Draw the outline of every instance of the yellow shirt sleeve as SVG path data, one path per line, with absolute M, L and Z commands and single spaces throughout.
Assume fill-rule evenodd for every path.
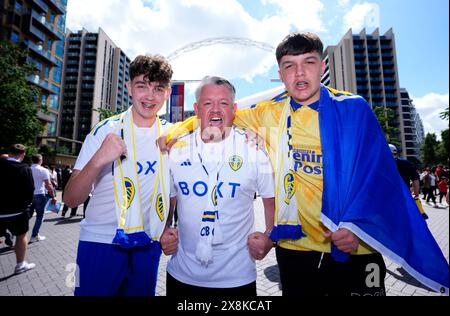
M 246 109 L 237 111 L 233 124 L 238 127 L 243 129 L 250 128 L 256 131 L 261 124 L 260 120 L 258 119 L 258 115 L 259 111 L 255 108 L 251 109 Z M 167 131 L 167 144 L 173 139 L 177 139 L 181 137 L 190 133 L 198 127 L 198 121 L 197 116 L 192 116 L 184 121 L 176 123 L 169 127 Z
M 167 129 L 167 141 L 165 142 L 169 143 L 172 139 L 177 139 L 185 135 L 189 134 L 193 131 L 198 127 L 198 121 L 197 116 L 193 116 L 182 122 L 179 122 L 174 124 Z

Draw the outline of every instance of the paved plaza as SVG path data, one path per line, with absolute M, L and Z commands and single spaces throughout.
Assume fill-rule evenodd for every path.
M 78 216 L 63 219 L 60 215 L 46 214 L 40 234 L 46 236 L 46 240 L 30 244 L 28 250 L 26 261 L 36 263 L 36 268 L 19 275 L 14 275 L 15 257 L 14 252 L 2 243 L 0 247 L 0 296 L 73 296 L 74 276 L 77 244 L 79 235 L 79 224 L 82 219 L 82 206 L 78 211 Z M 395 264 L 385 258 L 388 271 L 385 281 L 388 296 L 437 296 L 441 295 L 424 287 Z M 257 262 L 257 288 L 259 296 L 281 296 L 279 273 L 273 248 L 264 260 Z M 448 260 L 449 260 L 449 208 L 434 208 L 424 203 L 425 212 L 429 215 L 428 225 Z M 161 259 L 157 289 L 157 296 L 165 296 L 166 265 L 169 257 L 162 255 Z M 259 198 L 255 201 L 256 225 L 258 229 L 264 231 L 264 218 L 262 202 Z M 30 229 L 34 223 L 34 217 L 30 222 Z M 59 192 L 57 200 L 62 200 Z

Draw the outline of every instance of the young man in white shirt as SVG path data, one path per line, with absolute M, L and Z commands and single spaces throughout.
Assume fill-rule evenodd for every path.
M 163 209 L 164 192 L 158 195 L 154 194 L 164 182 L 162 173 L 164 160 L 156 147 L 155 140 L 166 127 L 166 122 L 160 121 L 157 114 L 170 95 L 171 91 L 170 82 L 173 71 L 165 58 L 161 56 L 153 56 L 138 56 L 130 65 L 130 81 L 127 86 L 130 95 L 133 99 L 133 106 L 125 112 L 97 124 L 86 138 L 69 181 L 65 189 L 64 202 L 70 207 L 75 207 L 84 202 L 92 190 L 92 195 L 85 218 L 81 223 L 80 239 L 77 258 L 77 269 L 78 283 L 75 290 L 75 296 L 110 296 L 114 295 L 147 296 L 155 296 L 157 273 L 161 251 L 159 240 L 165 225 L 165 215 L 159 212 L 160 220 L 151 216 Z M 167 177 L 167 192 L 169 189 L 169 181 Z M 167 210 L 169 191 L 167 195 Z M 155 198 L 159 204 L 154 204 Z
M 33 200 L 30 217 L 33 213 L 35 209 L 36 213 L 36 220 L 32 232 L 30 243 L 35 242 L 46 240 L 46 236 L 39 235 L 40 228 L 42 224 L 44 216 L 45 206 L 47 202 L 46 189 L 52 201 L 52 203 L 56 203 L 55 191 L 51 181 L 49 170 L 41 166 L 43 161 L 43 155 L 37 154 L 32 157 L 33 166 L 32 164 L 31 168 L 32 172 L 34 181 L 34 187 L 35 187 Z
M 231 127 L 237 106 L 234 101 L 235 89 L 231 83 L 221 77 L 205 77 L 196 91 L 195 111 L 201 122 L 199 128 L 191 134 L 179 139 L 169 154 L 171 181 L 172 208 L 177 204 L 178 228 L 166 228 L 161 240 L 162 248 L 166 255 L 172 255 L 167 267 L 167 280 L 166 284 L 167 296 L 195 296 L 199 297 L 242 296 L 256 296 L 256 270 L 255 259 L 262 260 L 274 244 L 268 237 L 273 223 L 275 207 L 273 171 L 266 153 L 248 145 L 244 131 Z M 263 199 L 266 217 L 266 233 L 255 232 L 253 204 L 254 194 L 258 191 Z

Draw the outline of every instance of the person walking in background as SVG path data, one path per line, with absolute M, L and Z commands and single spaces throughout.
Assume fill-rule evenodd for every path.
M 49 168 L 50 180 L 54 189 L 56 196 L 56 191 L 58 187 L 58 176 L 56 171 L 55 166 L 51 165 Z
M 446 200 L 448 192 L 448 178 L 444 177 L 441 177 L 441 179 L 438 184 L 439 192 L 439 203 L 444 206 L 442 202 L 442 199 L 445 198 L 445 200 Z M 444 207 L 448 207 L 448 204 L 447 206 Z
M 25 156 L 26 148 L 20 144 L 11 145 L 9 156 L 7 159 L 0 159 L 0 173 L 2 176 L 2 181 L 0 181 L 0 231 L 4 231 L 9 230 L 16 238 L 14 249 L 16 256 L 16 264 L 14 272 L 17 274 L 22 273 L 35 267 L 35 263 L 29 263 L 25 260 L 28 242 L 27 238 L 27 234 L 29 227 L 29 221 L 28 208 L 33 201 L 34 185 L 32 172 L 29 166 L 22 162 Z
M 389 144 L 390 149 L 396 162 L 397 168 L 406 186 L 411 190 L 412 186 L 413 195 L 419 210 L 425 220 L 429 218 L 425 212 L 421 204 L 420 199 L 420 180 L 419 182 L 420 176 L 416 171 L 413 166 L 409 161 L 405 159 L 401 159 L 398 155 L 398 151 L 395 145 Z
M 72 170 L 69 165 L 65 165 L 67 166 L 63 169 L 61 176 L 62 184 L 62 198 L 64 201 L 64 198 L 66 186 L 70 179 L 72 172 Z M 69 208 L 67 204 L 65 202 L 61 213 L 62 218 L 63 216 L 64 218 Z M 76 216 L 77 212 L 78 206 L 71 208 L 70 218 L 71 217 Z
M 35 242 L 42 241 L 46 239 L 46 237 L 39 234 L 40 229 L 43 222 L 45 207 L 47 202 L 46 193 L 46 189 L 52 201 L 52 203 L 56 203 L 56 199 L 55 190 L 52 185 L 49 170 L 42 167 L 43 157 L 39 154 L 32 155 L 33 166 L 32 164 L 31 169 L 33 175 L 34 183 L 34 193 L 32 206 L 30 210 L 30 218 L 36 210 L 36 220 L 33 228 L 31 237 L 30 242 Z
M 437 207 L 436 198 L 435 199 L 434 189 L 436 181 L 436 176 L 431 172 L 429 167 L 427 167 L 424 174 L 423 178 L 424 184 L 424 192 L 426 196 L 426 203 L 429 204 L 430 198 L 434 204 L 434 207 Z

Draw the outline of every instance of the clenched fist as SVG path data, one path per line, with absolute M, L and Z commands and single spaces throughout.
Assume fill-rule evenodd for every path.
M 162 249 L 165 255 L 171 255 L 175 253 L 176 253 L 178 246 L 178 229 L 174 228 L 166 228 L 163 233 L 160 240 L 161 246 Z
M 359 239 L 357 236 L 347 229 L 343 228 L 342 228 L 332 233 L 331 231 L 327 231 L 324 235 L 328 238 L 331 238 L 331 240 L 338 249 L 346 253 L 350 253 L 355 251 L 358 249 L 359 243 Z
M 123 140 L 117 135 L 113 133 L 109 133 L 105 138 L 101 146 L 96 153 L 95 157 L 99 164 L 103 165 L 107 165 L 109 163 L 113 162 L 121 156 L 127 154 L 126 146 Z
M 248 238 L 247 244 L 251 255 L 255 260 L 262 260 L 267 254 L 273 246 L 273 243 L 268 236 L 260 232 L 256 232 L 249 235 Z

